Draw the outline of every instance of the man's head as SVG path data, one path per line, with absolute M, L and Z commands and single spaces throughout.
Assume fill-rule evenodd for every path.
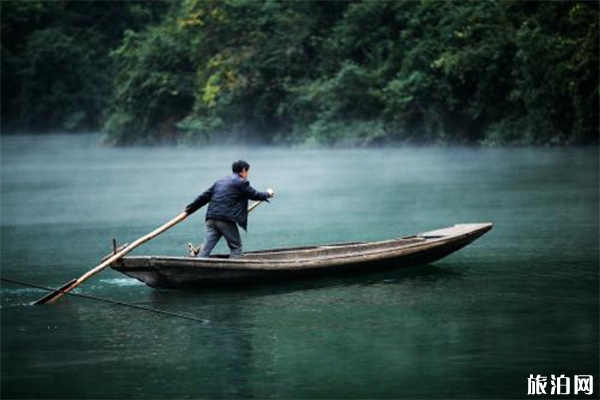
M 241 177 L 245 179 L 248 177 L 249 173 L 250 166 L 246 161 L 242 160 L 237 160 L 239 161 L 235 161 L 232 165 L 232 172 L 239 175 Z

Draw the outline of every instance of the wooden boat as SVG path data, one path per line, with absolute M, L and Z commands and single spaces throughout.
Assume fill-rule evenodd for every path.
M 113 269 L 141 281 L 154 288 L 187 288 L 236 284 L 259 283 L 271 280 L 285 280 L 329 274 L 364 272 L 378 270 L 393 269 L 430 263 L 440 259 L 456 251 L 477 239 L 492 228 L 492 223 L 479 223 L 475 224 L 462 224 L 397 239 L 373 242 L 355 242 L 246 252 L 242 258 L 230 259 L 225 255 L 215 255 L 208 258 L 180 257 L 136 256 L 125 257 L 110 265 Z

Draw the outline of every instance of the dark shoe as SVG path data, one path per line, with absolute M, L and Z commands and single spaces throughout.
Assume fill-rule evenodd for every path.
M 187 248 L 188 246 L 189 255 L 192 257 L 196 257 L 200 251 L 200 247 L 195 249 L 192 243 L 188 243 Z

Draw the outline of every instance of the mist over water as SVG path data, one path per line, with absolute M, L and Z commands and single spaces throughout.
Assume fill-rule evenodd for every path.
M 246 251 L 279 247 L 394 238 L 459 223 L 495 222 L 494 229 L 472 245 L 433 265 L 354 277 L 293 282 L 247 288 L 193 291 L 157 291 L 110 270 L 91 279 L 78 292 L 207 319 L 207 325 L 77 298 L 65 298 L 56 306 L 28 307 L 45 292 L 2 282 L 1 385 L 5 398 L 450 398 L 526 398 L 528 375 L 595 375 L 594 389 L 598 388 L 599 178 L 597 148 L 535 148 L 489 149 L 467 148 L 300 149 L 260 147 L 149 147 L 113 148 L 100 146 L 101 135 L 1 136 L 1 276 L 54 287 L 83 274 L 111 250 L 111 238 L 130 243 L 176 216 L 200 193 L 230 171 L 232 161 L 242 158 L 251 164 L 250 184 L 258 190 L 274 189 L 277 197 L 250 213 L 248 233 L 241 233 Z M 184 255 L 186 242 L 203 240 L 204 208 L 187 220 L 136 250 L 134 254 Z M 215 252 L 227 252 L 226 244 L 220 243 Z

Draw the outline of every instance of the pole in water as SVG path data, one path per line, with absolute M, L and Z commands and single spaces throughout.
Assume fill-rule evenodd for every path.
M 71 286 L 77 282 L 77 279 L 73 279 L 65 284 L 59 288 L 49 293 L 43 297 L 31 304 L 36 305 L 44 304 L 54 297 L 56 293 L 61 293 Z
M 81 284 L 85 281 L 106 268 L 127 254 L 140 245 L 148 241 L 174 226 L 188 217 L 188 213 L 184 211 L 167 223 L 132 243 L 100 264 L 77 279 L 62 286 L 62 290 L 56 291 L 40 299 L 34 303 L 35 305 L 50 304 L 55 302 L 73 289 Z
M 131 304 L 119 301 L 101 298 L 93 296 L 69 292 L 68 295 L 84 298 L 101 302 L 118 305 L 140 310 L 154 312 L 154 313 L 166 315 L 196 321 L 205 324 L 209 323 L 210 321 L 206 319 L 167 311 L 140 306 L 135 304 Z M 54 289 L 43 286 L 6 278 L 0 278 L 0 280 L 20 285 L 49 291 L 53 293 L 61 289 Z

